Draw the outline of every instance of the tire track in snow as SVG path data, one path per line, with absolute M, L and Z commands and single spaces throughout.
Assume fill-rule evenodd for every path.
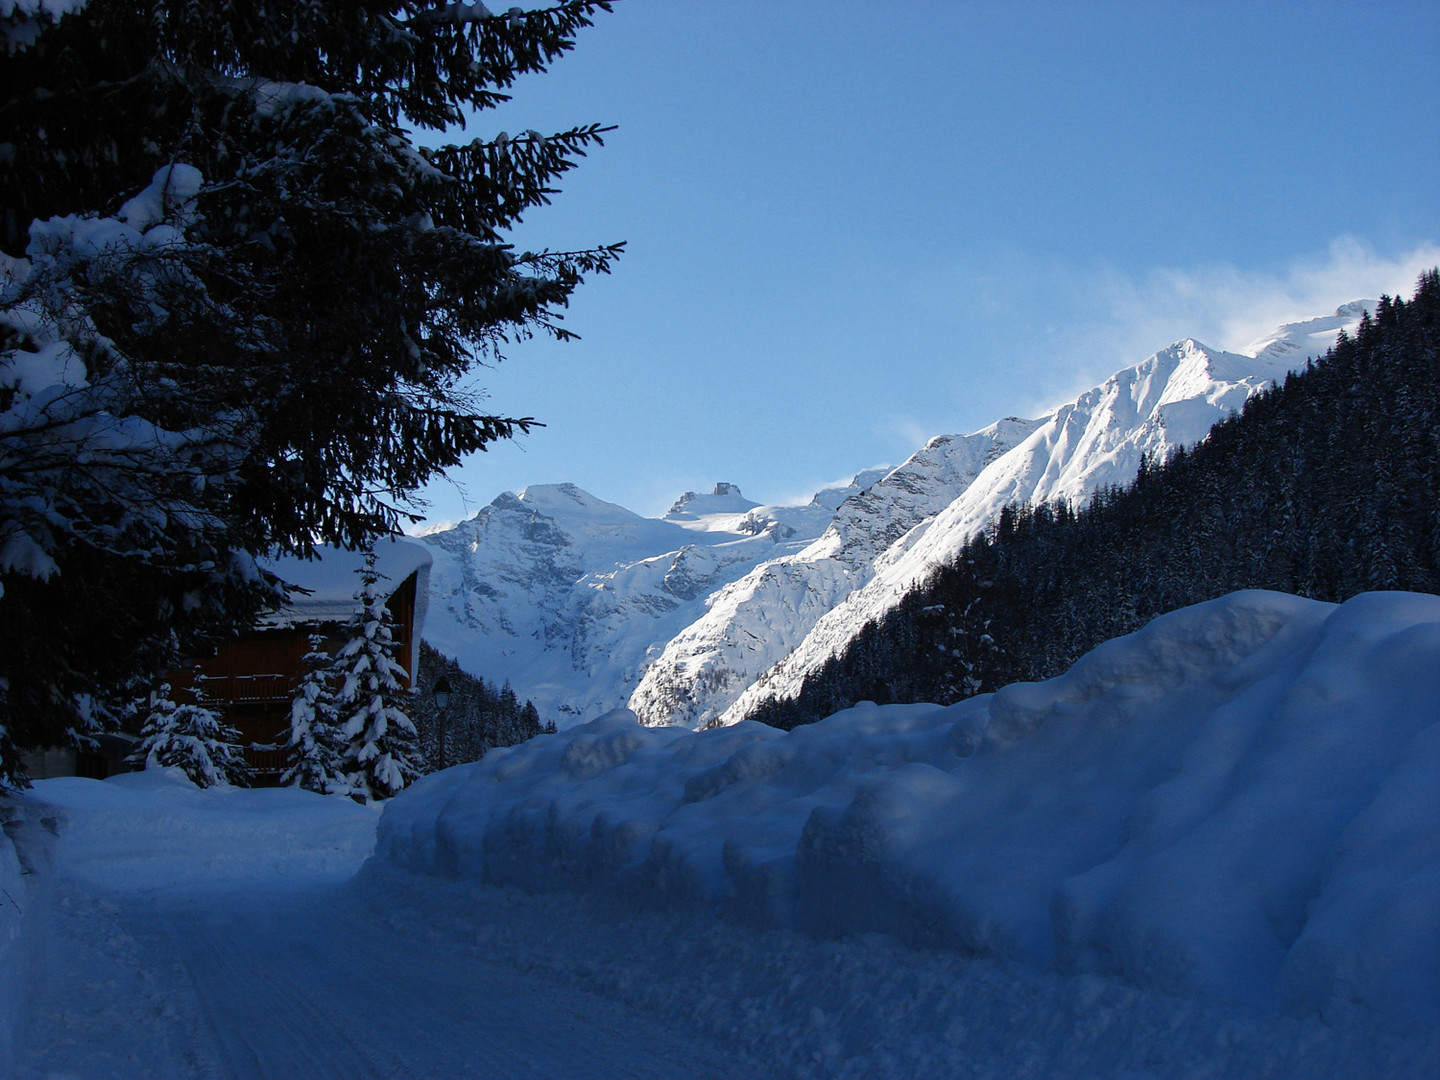
M 77 957 L 101 940 L 123 943 L 114 963 L 149 988 L 143 996 L 115 985 L 100 987 L 73 956 L 47 965 L 53 983 L 42 995 L 70 1003 L 65 1016 L 37 1017 L 27 1039 L 29 1076 L 177 1076 L 231 1080 L 408 1080 L 424 1077 L 542 1080 L 549 1078 L 719 1078 L 753 1074 L 753 1064 L 737 1061 L 708 1038 L 680 1031 L 613 1000 L 555 981 L 544 973 L 488 962 L 475 942 L 407 933 L 402 920 L 375 920 L 333 885 L 285 891 L 232 884 L 223 888 L 88 896 L 71 906 L 106 911 L 102 924 L 58 909 L 55 915 Z M 119 1011 L 98 1028 L 91 993 L 114 988 Z M 97 1038 L 108 1045 L 103 1055 L 94 1053 Z
M 405 1075 L 363 1053 L 353 1040 L 332 1037 L 337 1021 L 325 1003 L 304 988 L 304 964 L 287 963 L 279 971 L 273 966 L 286 960 L 248 934 L 243 921 L 201 909 L 202 914 L 179 910 L 173 902 L 150 912 L 149 926 L 160 939 L 156 950 L 177 958 L 196 996 L 203 1023 L 202 1035 L 211 1048 L 218 1075 L 231 1080 L 247 1077 L 288 1076 L 351 1076 L 358 1078 Z

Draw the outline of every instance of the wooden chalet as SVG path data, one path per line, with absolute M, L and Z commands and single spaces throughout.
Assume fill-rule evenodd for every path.
M 346 641 L 346 625 L 360 607 L 356 597 L 364 554 L 326 546 L 315 560 L 288 558 L 267 560 L 263 566 L 297 589 L 285 607 L 262 618 L 256 628 L 221 646 L 215 655 L 198 663 L 194 674 L 207 706 L 221 713 L 227 723 L 239 730 L 256 785 L 275 784 L 289 761 L 284 748 L 292 699 L 306 668 L 304 658 L 311 650 L 310 636 L 321 635 L 323 649 L 334 654 Z M 393 618 L 392 631 L 407 678 L 413 685 L 427 600 L 431 555 L 423 546 L 400 539 L 387 539 L 376 545 L 378 588 L 388 590 L 387 606 Z
M 304 656 L 311 651 L 310 636 L 320 634 L 323 648 L 333 654 L 346 642 L 346 625 L 360 607 L 356 598 L 365 553 L 324 546 L 313 561 L 290 557 L 262 560 L 262 565 L 296 588 L 287 606 L 262 618 L 255 628 L 222 645 L 213 657 L 197 661 L 192 669 L 169 674 L 172 689 L 183 696 L 198 686 L 206 703 L 241 733 L 246 759 L 254 771 L 256 785 L 276 784 L 289 759 L 283 747 L 288 733 L 291 700 L 305 671 Z M 420 639 L 427 605 L 431 555 L 423 546 L 394 537 L 376 544 L 378 587 L 387 591 L 399 659 L 412 686 L 417 671 Z M 125 761 L 139 740 L 129 734 L 109 733 L 99 736 L 95 751 L 78 754 L 70 748 L 54 748 L 25 755 L 24 766 L 31 779 L 76 775 L 101 779 L 133 767 Z

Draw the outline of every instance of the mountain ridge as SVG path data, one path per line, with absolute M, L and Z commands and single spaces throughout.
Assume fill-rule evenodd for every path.
M 1136 475 L 1142 456 L 1158 457 L 1203 439 L 1213 424 L 1239 408 L 1249 397 L 1309 360 L 1319 335 L 1331 342 L 1340 330 L 1354 325 L 1373 301 L 1355 301 L 1338 308 L 1334 315 L 1287 324 L 1256 344 L 1256 356 L 1212 349 L 1190 338 L 1181 339 L 1054 410 L 1020 446 L 988 468 L 969 489 L 938 514 L 907 533 L 878 558 L 873 578 L 825 614 L 803 641 L 713 718 L 717 726 L 741 721 L 767 697 L 785 699 L 798 693 L 804 678 L 843 647 L 866 622 L 884 613 L 936 564 L 957 552 L 964 541 L 995 519 L 1006 504 L 1020 502 L 1081 501 L 1101 487 L 1126 484 Z
M 1094 489 L 1131 480 L 1142 456 L 1193 443 L 1258 390 L 1322 352 L 1374 302 L 1356 300 L 1323 317 L 1289 323 L 1235 354 L 1183 338 L 1035 420 L 1007 417 L 968 435 L 936 435 L 899 467 L 861 470 L 848 485 L 824 489 L 803 506 L 760 505 L 744 497 L 738 485 L 720 481 L 710 493 L 685 492 L 662 518 L 646 518 L 570 484 L 543 484 L 503 493 L 465 522 L 415 537 L 435 554 L 427 640 L 468 668 L 496 681 L 506 679 L 564 727 L 626 704 L 648 724 L 712 725 L 738 722 L 763 697 L 785 694 L 921 575 L 1010 502 L 1084 498 Z

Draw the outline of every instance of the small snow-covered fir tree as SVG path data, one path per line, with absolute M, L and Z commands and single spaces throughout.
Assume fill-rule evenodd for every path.
M 198 787 L 247 783 L 250 774 L 239 745 L 239 732 L 225 724 L 217 713 L 198 700 L 194 703 L 177 704 L 172 698 L 170 684 L 162 683 L 150 696 L 147 717 L 142 728 L 140 743 L 130 757 L 131 762 L 142 763 L 146 769 L 179 766 Z
M 330 673 L 333 660 L 323 648 L 321 635 L 311 634 L 310 651 L 305 657 L 306 671 L 292 701 L 287 747 L 292 755 L 292 763 L 282 776 L 281 785 L 294 785 L 323 794 L 342 793 L 348 790 L 341 763 L 335 696 L 331 688 Z
M 404 683 L 405 671 L 395 658 L 397 646 L 391 632 L 391 617 L 382 591 L 376 587 L 381 575 L 376 571 L 374 550 L 369 551 L 360 570 L 361 585 L 355 596 L 361 606 L 349 623 L 349 638 L 337 656 L 332 672 L 339 684 L 334 703 L 343 747 L 342 768 L 351 793 L 370 799 L 387 798 L 397 793 L 420 774 L 416 763 L 418 744 L 416 728 L 401 705 L 408 693 Z

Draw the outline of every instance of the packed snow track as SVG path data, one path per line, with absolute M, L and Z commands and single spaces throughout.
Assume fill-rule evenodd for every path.
M 351 804 L 290 792 L 223 792 L 228 812 L 201 814 L 188 825 L 151 819 L 151 835 L 143 827 L 154 797 L 127 808 L 99 783 L 76 779 L 60 796 L 78 802 L 59 813 L 33 807 L 18 831 L 40 884 L 27 890 L 35 919 L 24 959 L 31 993 L 20 1009 L 13 1076 L 38 1080 L 115 1077 L 313 1078 L 506 1077 L 735 1077 L 756 1071 L 713 1042 L 538 970 L 487 959 L 485 916 L 475 919 L 464 939 L 453 925 L 440 934 L 416 922 L 420 912 L 386 903 L 388 890 L 377 881 L 344 883 L 368 850 L 377 813 Z M 279 801 L 302 813 L 291 825 L 267 829 L 265 805 Z M 295 849 L 307 811 L 328 851 Z M 172 796 L 217 802 L 171 778 Z M 104 857 L 98 840 L 112 825 L 115 857 Z

